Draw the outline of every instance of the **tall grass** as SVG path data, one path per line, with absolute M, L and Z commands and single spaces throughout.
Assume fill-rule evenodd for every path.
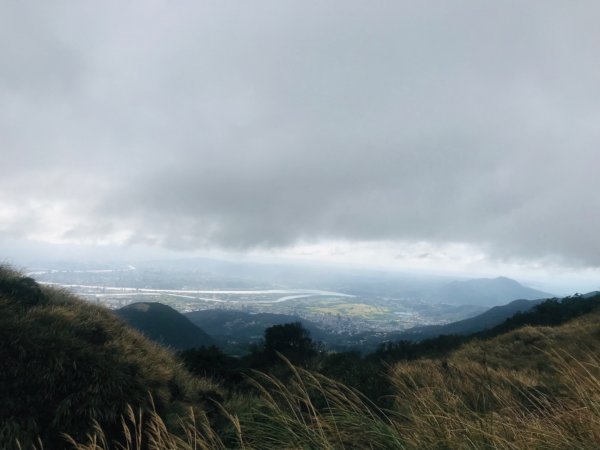
M 83 443 L 68 438 L 75 450 L 105 450 L 116 448 L 125 450 L 194 449 L 287 449 L 388 448 L 399 446 L 394 421 L 361 394 L 321 375 L 287 364 L 292 373 L 292 379 L 284 381 L 264 373 L 256 372 L 250 382 L 257 388 L 257 395 L 247 402 L 235 414 L 228 412 L 229 408 L 221 407 L 221 411 L 228 419 L 229 439 L 224 439 L 220 431 L 216 431 L 206 415 L 196 418 L 192 412 L 182 419 L 179 426 L 169 430 L 157 414 L 153 412 L 143 424 L 140 414 L 134 415 L 131 409 L 122 422 L 123 436 L 122 442 L 109 444 L 100 428 Z M 231 429 L 234 433 L 232 440 Z
M 93 433 L 89 434 L 85 440 L 78 442 L 66 433 L 64 437 L 74 450 L 106 450 L 110 449 L 129 450 L 150 450 L 154 449 L 169 450 L 223 450 L 227 448 L 220 436 L 214 430 L 205 414 L 201 413 L 198 415 L 191 407 L 187 414 L 181 418 L 175 430 L 170 430 L 158 413 L 154 410 L 148 413 L 128 407 L 127 411 L 121 421 L 122 439 L 118 442 L 110 441 L 100 425 L 96 423 Z M 231 423 L 236 423 L 233 417 Z M 243 444 L 238 447 L 243 449 Z
M 544 375 L 533 371 L 519 371 L 489 368 L 479 363 L 459 363 L 449 366 L 430 361 L 396 366 L 392 377 L 397 393 L 397 409 L 402 411 L 408 420 L 402 431 L 407 448 L 495 448 L 499 449 L 544 448 L 560 449 L 583 448 L 598 448 L 600 441 L 600 385 L 600 361 L 596 354 L 590 354 L 581 361 L 561 353 L 545 353 L 557 375 L 549 384 Z
M 506 348 L 497 347 L 494 355 L 494 342 L 475 343 L 444 360 L 425 360 L 397 364 L 390 368 L 388 379 L 393 387 L 393 408 L 382 410 L 360 393 L 322 375 L 289 365 L 290 377 L 283 379 L 257 372 L 251 378 L 257 394 L 250 398 L 230 398 L 222 408 L 229 425 L 218 429 L 204 416 L 187 416 L 178 428 L 169 429 L 155 413 L 144 422 L 132 420 L 132 412 L 123 424 L 125 441 L 118 446 L 111 447 L 93 435 L 87 444 L 71 442 L 76 450 L 106 450 L 116 448 L 129 450 L 190 449 L 458 449 L 594 449 L 600 448 L 600 354 L 595 350 L 598 343 L 598 314 L 582 322 L 566 325 L 549 333 L 536 329 L 524 329 L 496 341 L 496 345 L 521 345 L 524 337 L 540 345 L 528 349 L 533 356 L 519 364 L 500 364 Z M 579 337 L 578 352 L 552 345 L 564 341 L 564 337 L 577 332 Z M 465 355 L 486 351 L 487 357 L 468 359 Z M 139 439 L 145 447 L 136 446 Z

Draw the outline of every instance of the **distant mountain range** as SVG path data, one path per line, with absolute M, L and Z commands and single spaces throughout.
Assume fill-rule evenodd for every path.
M 206 332 L 195 325 L 186 317 L 167 305 L 154 302 L 141 302 L 131 304 L 115 311 L 117 315 L 132 327 L 143 333 L 147 337 L 166 346 L 179 350 L 203 346 L 214 345 L 214 341 Z
M 492 307 L 505 304 L 516 299 L 532 300 L 552 297 L 552 294 L 527 287 L 524 286 L 512 279 L 504 277 L 498 277 L 493 279 L 487 278 L 474 279 L 463 281 L 453 281 L 444 285 L 435 288 L 426 293 L 425 299 L 437 303 L 445 303 L 455 305 L 462 305 L 469 304 Z

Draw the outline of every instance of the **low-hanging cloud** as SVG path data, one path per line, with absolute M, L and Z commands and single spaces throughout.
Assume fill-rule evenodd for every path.
M 180 249 L 280 247 L 319 240 L 462 242 L 483 248 L 492 256 L 525 258 L 558 257 L 570 262 L 600 267 L 600 211 L 598 165 L 600 158 L 600 52 L 599 7 L 594 1 L 565 5 L 560 2 L 385 2 L 372 5 L 354 1 L 318 2 L 265 1 L 234 5 L 221 2 L 62 2 L 36 4 L 6 3 L 0 7 L 0 144 L 4 171 L 0 184 L 0 234 L 27 237 L 54 233 L 59 239 L 137 242 Z

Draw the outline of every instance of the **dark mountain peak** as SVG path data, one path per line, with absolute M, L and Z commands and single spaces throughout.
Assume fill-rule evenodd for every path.
M 116 311 L 117 315 L 131 326 L 144 334 L 153 340 L 176 349 L 185 349 L 215 344 L 213 340 L 206 332 L 194 324 L 186 317 L 167 305 L 156 302 L 138 302 L 126 306 Z
M 135 311 L 141 313 L 146 313 L 151 314 L 155 313 L 172 314 L 179 314 L 176 310 L 167 305 L 157 302 L 137 302 L 123 307 L 118 311 Z
M 517 299 L 517 300 L 512 301 L 505 305 L 497 306 L 491 308 L 488 312 L 493 310 L 502 309 L 508 307 L 512 307 L 513 309 L 523 307 L 523 306 L 528 308 L 533 306 L 541 301 L 542 301 L 542 299 L 534 300 L 521 299 Z
M 499 276 L 491 280 L 502 284 L 513 285 L 523 286 L 520 283 L 513 279 L 503 276 Z
M 504 276 L 500 276 L 492 278 L 476 278 L 465 280 L 456 280 L 451 284 L 458 285 L 478 285 L 501 286 L 511 286 L 515 287 L 518 286 L 523 287 L 523 285 L 517 281 L 511 278 Z

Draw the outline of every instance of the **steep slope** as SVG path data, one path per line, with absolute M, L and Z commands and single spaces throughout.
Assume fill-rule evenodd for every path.
M 532 300 L 553 297 L 549 293 L 526 287 L 514 280 L 504 277 L 500 277 L 492 279 L 475 279 L 464 281 L 454 281 L 445 285 L 435 289 L 429 293 L 428 299 L 439 303 L 458 304 L 471 304 L 485 306 L 495 306 L 505 304 L 511 301 L 519 299 Z
M 0 267 L 0 396 L 0 441 L 2 449 L 13 450 L 17 438 L 24 448 L 30 448 L 31 441 L 40 436 L 46 448 L 64 448 L 63 432 L 79 438 L 92 431 L 94 419 L 100 424 L 108 435 L 119 426 L 120 416 L 126 412 L 127 404 L 144 409 L 150 408 L 150 394 L 158 411 L 166 417 L 181 406 L 200 400 L 204 394 L 215 389 L 209 382 L 194 381 L 169 351 L 151 342 L 118 320 L 110 310 L 87 303 L 59 290 L 39 286 L 35 281 L 9 269 Z
M 149 338 L 161 344 L 180 350 L 188 349 L 196 347 L 213 345 L 214 341 L 207 333 L 194 324 L 186 317 L 167 305 L 155 302 L 140 302 L 128 305 L 116 311 L 116 314 L 134 328 L 141 332 Z
M 390 374 L 395 390 L 397 412 L 402 419 L 403 435 L 405 448 L 596 448 L 600 439 L 600 397 L 598 389 L 600 377 L 600 313 L 596 310 L 559 326 L 526 326 L 500 335 L 492 339 L 471 341 L 443 359 L 426 359 L 395 364 Z

